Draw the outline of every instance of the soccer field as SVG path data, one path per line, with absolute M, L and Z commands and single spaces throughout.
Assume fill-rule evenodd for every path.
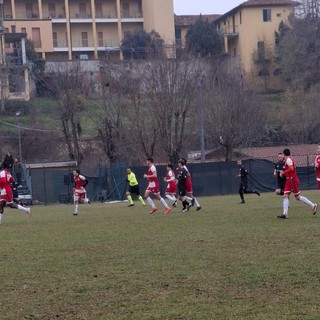
M 164 320 L 205 319 L 277 319 L 320 319 L 320 215 L 313 216 L 308 207 L 291 199 L 288 221 L 275 218 L 281 211 L 282 199 L 271 193 L 260 196 L 246 196 L 246 205 L 239 205 L 239 195 L 199 199 L 204 210 L 197 212 L 193 208 L 188 214 L 182 214 L 179 207 L 166 216 L 159 212 L 149 216 L 149 207 L 144 208 L 137 202 L 134 208 L 128 208 L 126 204 L 96 204 L 79 206 L 79 217 L 72 217 L 72 206 L 61 205 L 33 208 L 33 217 L 29 219 L 18 211 L 7 209 L 0 230 L 1 237 L 0 276 L 0 319 L 89 319 Z M 314 191 L 304 193 L 312 200 L 320 203 L 320 194 Z

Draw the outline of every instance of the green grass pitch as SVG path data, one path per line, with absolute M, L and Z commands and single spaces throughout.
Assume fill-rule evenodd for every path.
M 320 215 L 313 216 L 309 208 L 291 198 L 288 220 L 280 220 L 275 217 L 282 212 L 282 198 L 270 193 L 261 196 L 247 195 L 245 205 L 240 205 L 238 196 L 200 198 L 203 210 L 196 213 L 194 208 L 187 214 L 181 214 L 180 208 L 174 209 L 167 217 L 160 212 L 153 215 L 148 215 L 149 207 L 143 208 L 138 201 L 132 209 L 125 204 L 95 204 L 79 206 L 79 217 L 72 217 L 72 206 L 60 205 L 34 208 L 31 220 L 18 211 L 7 209 L 0 230 L 0 320 L 43 319 L 80 320 L 84 319 L 151 320 L 161 319 L 168 320 L 238 319 L 277 320 L 320 319 Z M 316 191 L 304 192 L 311 200 L 320 202 L 320 194 Z

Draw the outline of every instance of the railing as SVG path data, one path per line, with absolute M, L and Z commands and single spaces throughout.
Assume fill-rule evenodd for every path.
M 128 19 L 133 18 L 131 19 L 138 18 L 142 18 L 142 12 L 141 12 L 137 10 L 122 10 L 121 14 L 121 18 L 130 18 Z
M 96 12 L 96 17 L 94 18 L 99 19 L 116 19 L 117 17 L 116 13 L 115 11 L 111 11 L 109 12 Z
M 218 29 L 218 33 L 220 36 L 227 35 L 237 35 L 239 34 L 238 27 L 237 25 L 227 25 L 225 26 L 221 27 L 223 28 Z

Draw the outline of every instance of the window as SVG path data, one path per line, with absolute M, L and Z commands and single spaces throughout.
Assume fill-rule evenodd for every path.
M 79 10 L 80 18 L 86 18 L 87 16 L 86 7 L 86 3 L 79 3 Z
M 103 32 L 98 32 L 98 46 L 100 47 L 104 47 L 104 45 Z
M 265 60 L 265 43 L 263 41 L 259 41 L 257 44 L 257 48 L 258 60 Z
M 10 43 L 5 43 L 5 48 L 10 48 Z M 9 33 L 9 28 L 5 28 L 4 31 L 4 33 Z
M 242 12 L 240 10 L 239 16 L 240 20 L 240 24 L 242 24 Z
M 53 47 L 58 47 L 58 41 L 57 32 L 53 32 Z
M 82 47 L 88 47 L 88 33 L 86 32 L 81 32 L 81 35 Z
M 122 4 L 122 17 L 127 18 L 131 17 L 130 16 L 130 12 L 129 1 L 123 1 Z
M 37 48 L 41 48 L 41 39 L 40 28 L 32 28 L 32 40 L 34 44 L 34 47 Z
M 25 4 L 26 14 L 26 18 L 33 18 L 33 4 L 31 3 L 27 3 Z
M 48 7 L 49 15 L 50 18 L 55 18 L 56 16 L 56 8 L 55 3 L 48 3 Z
M 95 5 L 96 14 L 96 18 L 103 18 L 103 17 L 102 3 L 101 2 L 97 2 Z
M 21 29 L 21 33 L 27 33 L 27 32 L 25 27 L 22 27 Z
M 271 21 L 271 9 L 263 9 L 263 21 L 266 22 Z

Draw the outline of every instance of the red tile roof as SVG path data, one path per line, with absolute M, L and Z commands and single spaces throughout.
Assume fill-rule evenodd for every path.
M 175 26 L 184 26 L 188 27 L 192 25 L 199 19 L 200 15 L 175 15 Z M 201 17 L 209 22 L 212 22 L 218 19 L 221 15 L 217 14 L 212 14 L 208 15 L 201 15 Z

